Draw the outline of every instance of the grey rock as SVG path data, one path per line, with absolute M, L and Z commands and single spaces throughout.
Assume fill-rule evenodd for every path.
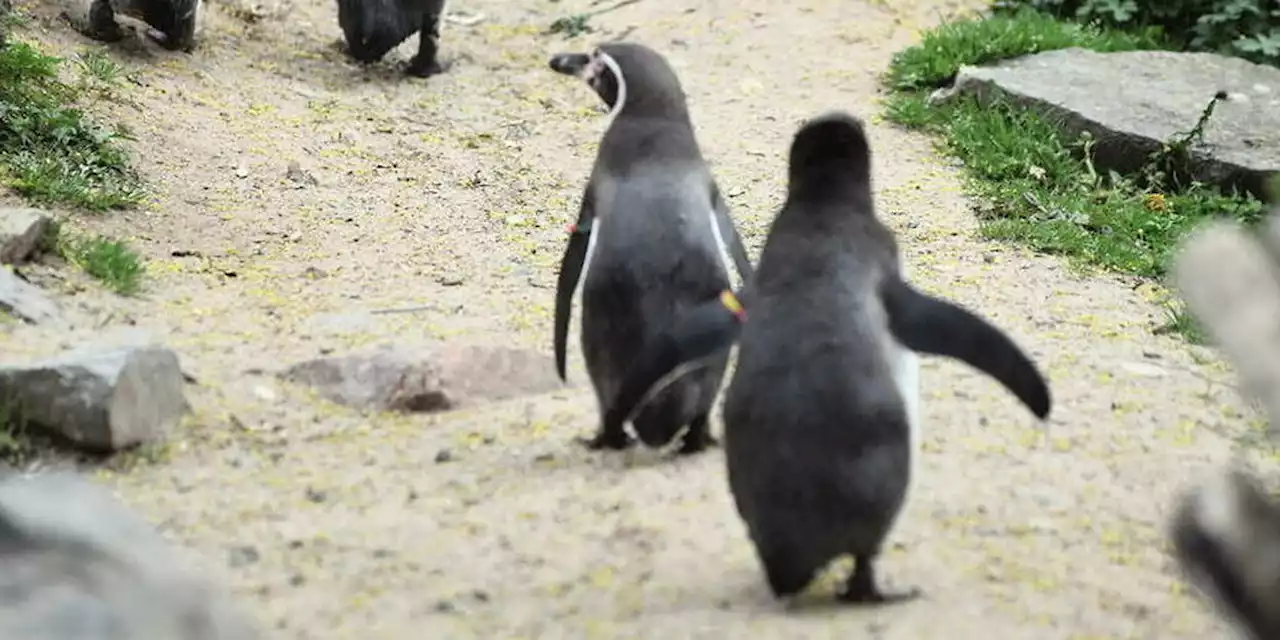
M 31 425 L 49 430 L 81 448 L 97 452 L 112 452 L 138 444 L 162 440 L 189 408 L 183 389 L 184 379 L 176 353 L 161 346 L 149 345 L 77 350 L 27 366 L 0 367 L 0 396 L 15 403 L 20 410 L 22 419 Z
M 38 209 L 12 208 L 2 208 L 0 212 L 0 264 L 21 264 L 27 261 L 37 250 L 41 239 L 49 227 L 50 218 Z
M 254 640 L 261 637 L 253 621 L 235 606 L 226 591 L 196 572 L 183 553 L 171 547 L 150 525 L 119 502 L 104 488 L 71 473 L 34 476 L 13 475 L 0 482 L 0 637 L 30 640 L 149 640 L 163 638 L 178 640 Z
M 38 287 L 22 279 L 10 269 L 0 266 L 0 311 L 7 312 L 29 323 L 46 325 L 59 326 L 63 324 L 64 317 L 61 309 L 57 303 Z
M 1257 194 L 1264 194 L 1266 178 L 1280 169 L 1280 69 L 1217 54 L 1146 51 L 1099 53 L 1077 47 L 1021 57 L 985 67 L 963 67 L 957 75 L 953 95 L 973 95 L 985 104 L 996 97 L 1041 110 L 1052 118 L 1062 118 L 1065 131 L 1075 135 L 1086 130 L 1098 141 L 1094 149 L 1098 167 L 1128 173 L 1140 168 L 1160 145 L 1191 130 L 1217 92 L 1227 92 L 1230 98 L 1218 104 L 1205 129 L 1204 141 L 1192 145 L 1192 173 L 1196 180 L 1226 186 L 1237 186 Z M 933 100 L 947 100 L 948 91 L 934 94 Z
M 518 348 L 460 345 L 409 347 L 385 345 L 349 355 L 313 359 L 293 365 L 278 375 L 286 381 L 309 386 L 331 401 L 356 408 L 408 412 L 430 412 L 447 410 L 486 400 L 500 400 L 526 394 L 544 393 L 562 386 L 545 354 Z

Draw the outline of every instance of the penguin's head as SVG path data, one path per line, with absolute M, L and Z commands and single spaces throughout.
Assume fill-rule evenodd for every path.
M 789 167 L 790 181 L 793 187 L 809 182 L 820 175 L 857 184 L 870 185 L 870 148 L 862 121 L 846 112 L 834 111 L 817 116 L 804 123 L 794 136 L 789 155 Z
M 625 106 L 635 110 L 670 110 L 674 107 L 683 113 L 685 109 L 685 97 L 677 76 L 666 60 L 653 49 L 637 43 L 613 42 L 600 45 L 589 53 L 560 53 L 552 56 L 549 62 L 552 71 L 581 78 L 597 93 L 613 115 L 620 113 Z

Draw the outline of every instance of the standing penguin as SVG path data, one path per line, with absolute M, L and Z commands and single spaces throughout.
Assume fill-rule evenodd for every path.
M 904 503 L 912 479 L 919 418 L 917 351 L 957 358 L 989 374 L 1008 388 L 1040 419 L 1048 415 L 1052 401 L 1046 383 L 1031 361 L 1000 331 L 965 309 L 917 291 L 903 280 L 896 238 L 875 216 L 870 177 L 870 150 L 861 121 L 838 111 L 812 119 L 799 130 L 790 147 L 788 196 L 769 233 L 753 280 L 746 285 L 741 302 L 728 292 L 695 308 L 654 341 L 636 363 L 608 411 L 609 420 L 620 420 L 673 369 L 714 356 L 740 337 L 739 362 L 726 394 L 724 436 L 729 483 L 738 511 L 744 519 L 773 593 L 780 598 L 800 593 L 827 562 L 846 553 L 854 555 L 855 568 L 840 599 L 863 603 L 904 601 L 922 593 L 916 588 L 889 594 L 879 589 L 872 564 Z
M 751 268 L 743 244 L 697 142 L 681 84 L 667 61 L 655 51 L 641 44 L 616 42 L 602 45 L 590 53 L 562 53 L 551 57 L 550 66 L 555 72 L 582 77 L 610 109 L 610 121 L 603 137 L 560 268 L 556 296 L 554 347 L 558 374 L 565 379 L 565 352 L 572 299 L 584 270 L 581 347 L 603 417 L 630 365 L 648 342 L 686 309 L 701 303 L 729 285 L 729 263 L 732 259 L 741 278 L 750 278 Z M 727 352 L 696 373 L 668 386 L 637 411 L 632 423 L 641 441 L 652 447 L 668 444 L 687 425 L 680 453 L 696 453 L 715 443 L 708 430 L 708 419 L 727 364 Z M 595 437 L 583 442 L 591 449 L 625 449 L 633 443 L 620 422 L 602 426 Z

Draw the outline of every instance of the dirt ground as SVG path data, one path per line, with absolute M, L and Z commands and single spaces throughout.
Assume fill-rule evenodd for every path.
M 926 26 L 957 10 L 952 3 L 796 0 L 785 6 L 761 0 L 646 0 L 592 20 L 599 31 L 570 40 L 538 33 L 555 19 L 587 8 L 586 0 L 455 0 L 453 10 L 485 17 L 477 26 L 446 25 L 442 53 L 454 69 L 426 82 L 406 80 L 387 64 L 365 72 L 341 58 L 334 2 L 296 0 L 288 17 L 248 25 L 215 0 L 197 54 L 114 54 L 140 81 L 111 112 L 131 125 L 157 198 L 142 210 L 80 220 L 80 226 L 130 239 L 151 264 L 147 292 L 138 300 L 120 300 L 66 274 L 75 304 L 97 321 L 70 334 L 25 329 L 2 340 L 8 354 L 34 357 L 83 340 L 114 341 L 126 324 L 177 349 L 199 384 L 189 390 L 196 412 L 160 459 L 100 477 L 177 540 L 192 547 L 278 638 L 1035 638 L 1228 638 L 1226 627 L 1177 580 L 1164 549 L 1164 524 L 1176 492 L 1231 456 L 1258 421 L 1231 387 L 1230 371 L 1209 353 L 1150 331 L 1165 318 L 1150 287 L 1126 278 L 1079 274 L 1055 259 L 980 240 L 955 167 L 934 152 L 929 138 L 879 122 L 877 73 Z M 1036 357 L 1051 378 L 1057 406 L 1045 428 L 996 383 L 955 362 L 925 359 L 921 478 L 881 566 L 889 586 L 921 586 L 928 599 L 874 611 L 814 605 L 790 611 L 773 602 L 727 491 L 721 452 L 675 461 L 653 453 L 589 454 L 571 440 L 595 427 L 596 411 L 574 338 L 566 390 L 439 416 L 360 416 L 275 381 L 269 372 L 292 361 L 371 343 L 440 339 L 525 345 L 551 353 L 551 310 L 556 265 L 605 121 L 589 88 L 546 68 L 551 52 L 581 49 L 626 31 L 667 54 L 685 83 L 700 140 L 754 255 L 782 194 L 786 146 L 800 119 L 837 107 L 870 119 L 880 214 L 898 234 L 915 282 L 991 317 Z M 62 53 L 90 45 L 55 22 L 44 21 L 31 34 Z M 285 179 L 291 161 L 316 178 L 316 186 Z M 374 310 L 417 306 L 417 313 L 370 314 Z M 416 39 L 394 54 L 406 61 Z M 54 8 L 17 3 L 47 16 Z

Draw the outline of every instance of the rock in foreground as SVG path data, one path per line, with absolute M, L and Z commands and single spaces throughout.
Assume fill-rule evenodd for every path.
M 278 374 L 283 380 L 309 386 L 331 401 L 356 408 L 405 412 L 424 412 L 443 411 L 485 400 L 502 400 L 520 395 L 542 393 L 558 388 L 561 384 L 546 354 L 517 348 L 453 345 L 408 348 L 386 345 L 367 351 L 348 355 L 314 359 L 297 364 Z
M 0 399 L 19 408 L 21 419 L 31 425 L 49 430 L 80 447 L 95 452 L 111 452 L 139 444 L 161 440 L 188 409 L 183 387 L 184 380 L 176 354 L 162 346 L 127 346 L 103 350 L 79 350 L 27 366 L 0 368 Z
M 1077 47 L 1021 57 L 990 66 L 961 68 L 951 93 L 974 95 L 985 102 L 998 97 L 1064 118 L 1064 128 L 1074 134 L 1087 130 L 1096 138 L 1096 161 L 1101 168 L 1128 173 L 1140 168 L 1163 143 L 1188 133 L 1217 92 L 1226 91 L 1231 99 L 1218 104 L 1204 131 L 1204 142 L 1192 145 L 1193 175 L 1199 181 L 1227 186 L 1235 185 L 1261 195 L 1268 175 L 1280 170 L 1280 69 L 1217 54 L 1150 51 L 1099 53 Z
M 113 498 L 106 489 L 71 474 L 58 474 L 29 477 L 14 475 L 0 482 L 0 638 L 31 640 L 254 640 L 260 636 L 251 620 L 236 608 L 224 591 L 195 574 L 155 530 Z

